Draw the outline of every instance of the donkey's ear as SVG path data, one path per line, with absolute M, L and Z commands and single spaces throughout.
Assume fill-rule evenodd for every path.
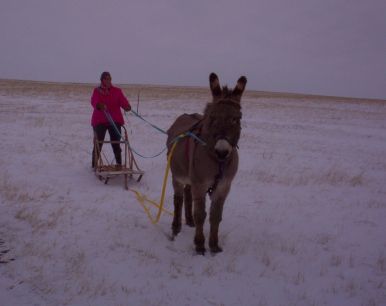
M 220 83 L 218 77 L 215 73 L 211 73 L 209 77 L 209 82 L 211 91 L 214 98 L 221 96 L 222 91 L 221 90 Z
M 247 81 L 247 78 L 245 76 L 241 76 L 238 80 L 236 85 L 232 93 L 233 96 L 239 99 L 241 99 L 241 97 L 245 89 Z

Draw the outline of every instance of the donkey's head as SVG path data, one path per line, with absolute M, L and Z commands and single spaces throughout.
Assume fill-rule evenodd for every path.
M 209 77 L 210 88 L 212 93 L 213 99 L 212 103 L 208 103 L 204 112 L 204 120 L 203 133 L 205 133 L 207 145 L 214 150 L 218 159 L 220 160 L 224 160 L 230 155 L 232 151 L 237 145 L 240 136 L 241 128 L 240 121 L 242 116 L 240 103 L 247 81 L 245 76 L 240 77 L 234 89 L 232 90 L 225 87 L 221 88 L 219 80 L 215 73 L 211 73 Z

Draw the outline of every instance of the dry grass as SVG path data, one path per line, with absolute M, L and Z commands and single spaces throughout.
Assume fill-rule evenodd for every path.
M 39 209 L 27 206 L 24 206 L 16 213 L 15 218 L 19 220 L 28 222 L 31 227 L 33 232 L 44 230 L 48 230 L 52 229 L 56 227 L 60 218 L 64 215 L 65 207 L 61 207 L 52 212 L 47 215 L 42 214 Z
M 362 186 L 365 182 L 364 172 L 359 173 L 355 174 L 348 173 L 347 171 L 336 169 L 329 169 L 325 171 L 318 172 L 292 173 L 283 171 L 279 174 L 275 172 L 260 169 L 250 174 L 253 178 L 252 179 L 259 182 L 267 184 L 277 184 L 287 186 L 321 185 L 342 186 L 344 185 L 353 187 L 357 187 Z
M 97 84 L 83 83 L 69 83 L 47 82 L 20 80 L 14 80 L 0 79 L 0 91 L 7 95 L 26 95 L 30 96 L 53 95 L 70 95 L 80 96 L 89 95 L 92 90 Z M 121 87 L 128 96 L 135 97 L 140 96 L 141 99 L 169 99 L 174 98 L 179 99 L 203 98 L 207 99 L 210 95 L 209 87 L 187 86 L 170 86 L 142 84 L 116 84 Z M 247 90 L 244 96 L 246 99 L 250 98 L 254 99 L 259 98 L 276 98 L 299 99 L 310 99 L 342 101 L 373 102 L 386 101 L 374 99 L 360 99 L 345 97 L 340 97 L 294 93 Z
M 0 194 L 6 202 L 16 203 L 20 204 L 46 200 L 54 194 L 49 191 L 44 189 L 39 188 L 33 191 L 25 189 L 21 184 L 14 182 L 10 181 L 10 176 L 6 171 L 0 178 Z
M 376 266 L 378 270 L 382 273 L 385 273 L 386 271 L 386 258 L 385 254 L 381 253 L 378 257 L 376 262 Z

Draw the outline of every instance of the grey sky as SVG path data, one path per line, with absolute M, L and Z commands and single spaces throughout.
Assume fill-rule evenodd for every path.
M 232 86 L 240 75 L 247 75 L 249 89 L 375 98 L 386 98 L 386 0 L 258 0 L 242 1 L 186 0 L 157 1 L 95 0 L 69 0 L 65 1 L 45 0 L 1 0 L 0 21 L 1 48 L 0 67 L 0 78 L 30 79 L 35 80 L 79 82 L 97 82 L 101 71 L 110 70 L 114 83 L 140 83 L 151 84 L 200 85 L 207 86 L 209 73 L 213 71 L 219 75 L 221 81 Z

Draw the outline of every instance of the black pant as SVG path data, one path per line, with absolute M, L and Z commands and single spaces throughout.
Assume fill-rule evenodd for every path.
M 94 127 L 93 128 L 93 129 L 98 141 L 104 141 L 106 133 L 106 131 L 108 131 L 110 136 L 110 141 L 121 141 L 120 136 L 114 127 L 110 125 L 100 124 Z M 122 163 L 121 151 L 122 151 L 119 143 L 112 143 L 111 145 L 113 150 L 116 161 L 117 164 L 121 165 Z M 95 148 L 93 149 L 92 158 L 92 167 L 94 168 L 96 164 L 96 161 L 99 157 L 103 144 L 104 143 L 98 143 L 99 145 L 99 152 L 95 152 Z M 120 134 L 121 132 L 121 125 L 120 125 L 116 123 L 115 124 L 119 132 Z

